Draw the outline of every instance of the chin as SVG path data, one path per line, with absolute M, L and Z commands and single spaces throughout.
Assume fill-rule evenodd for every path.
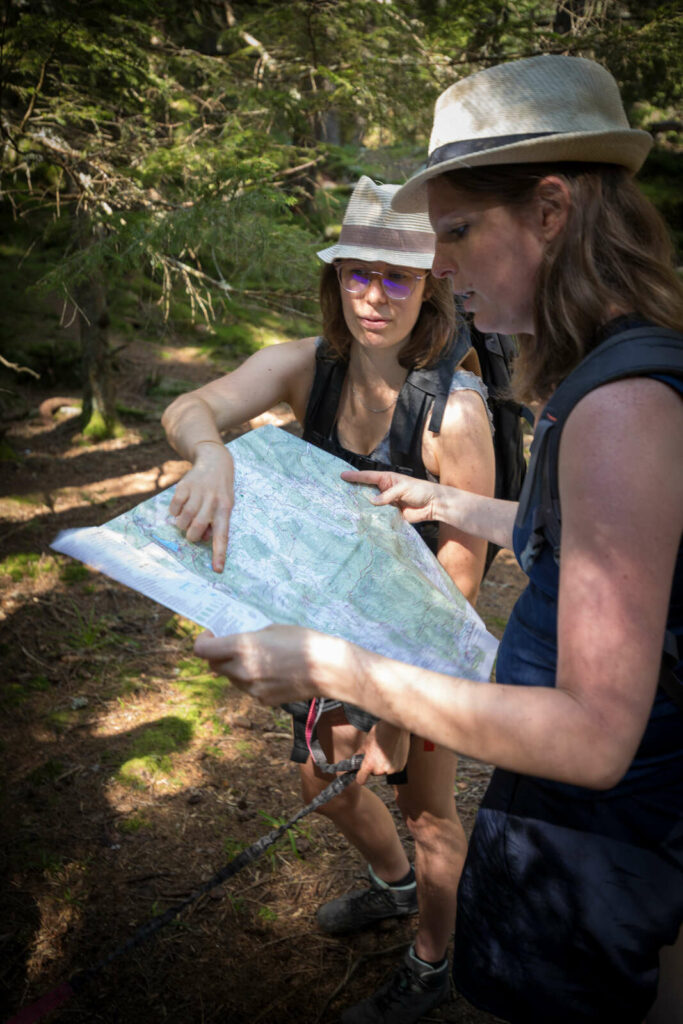
M 472 319 L 475 327 L 482 333 L 494 333 L 498 332 L 503 333 L 508 333 L 502 330 L 498 323 L 491 318 L 482 313 L 474 312 Z
M 482 333 L 497 333 L 509 335 L 528 332 L 528 330 L 512 320 L 499 319 L 483 313 L 475 312 L 473 315 L 473 322 L 475 327 Z

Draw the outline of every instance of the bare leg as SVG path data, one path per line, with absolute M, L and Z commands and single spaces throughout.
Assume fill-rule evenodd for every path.
M 458 884 L 464 863 L 467 847 L 466 837 L 455 807 L 454 790 L 457 760 L 453 753 L 442 748 L 424 751 L 424 740 L 412 736 L 410 754 L 407 767 L 408 783 L 397 788 L 397 801 L 415 842 L 415 863 L 419 912 L 419 922 L 415 945 L 416 956 L 430 962 L 436 962 L 444 957 L 455 922 Z
M 683 1024 L 683 927 L 679 932 L 678 938 L 673 946 L 664 946 L 660 952 L 660 972 L 657 999 L 647 1018 L 646 1024 Z
M 340 794 L 321 807 L 318 812 L 329 818 L 368 863 L 379 878 L 388 883 L 398 881 L 409 871 L 410 865 L 400 840 L 391 814 L 382 800 L 366 787 L 353 783 Z M 349 757 L 360 749 L 363 734 L 348 723 L 341 708 L 324 714 L 319 721 L 317 731 L 320 742 L 330 763 Z M 331 776 L 323 774 L 310 758 L 301 768 L 302 789 L 304 800 L 308 802 L 329 784 Z

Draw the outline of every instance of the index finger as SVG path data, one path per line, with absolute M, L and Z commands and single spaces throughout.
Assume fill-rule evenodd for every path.
M 212 567 L 215 572 L 221 572 L 225 565 L 227 551 L 229 520 L 226 515 L 217 515 L 212 524 Z
M 216 637 L 212 631 L 207 629 L 197 636 L 194 643 L 194 653 L 203 658 L 208 658 L 211 654 L 215 653 L 216 641 L 225 641 L 226 637 Z
M 351 483 L 355 483 L 379 486 L 379 482 L 383 475 L 387 475 L 379 471 L 372 471 L 346 470 L 341 473 L 341 478 Z

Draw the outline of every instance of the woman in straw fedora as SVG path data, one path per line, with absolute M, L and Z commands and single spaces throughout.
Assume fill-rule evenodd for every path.
M 492 67 L 454 84 L 438 100 L 427 166 L 398 191 L 393 206 L 402 211 L 428 208 L 437 239 L 432 274 L 452 282 L 479 329 L 516 333 L 521 349 L 513 381 L 518 397 L 540 403 L 531 462 L 520 506 L 393 474 L 345 473 L 347 479 L 378 485 L 377 504 L 395 503 L 411 523 L 427 516 L 514 549 L 530 580 L 511 614 L 498 655 L 494 687 L 415 670 L 313 631 L 273 628 L 247 636 L 198 638 L 196 650 L 266 703 L 318 694 L 358 701 L 387 720 L 496 767 L 478 815 L 459 888 L 454 953 L 455 985 L 474 1003 L 508 1021 L 574 1024 L 579 1021 L 678 1024 L 683 1018 L 680 924 L 683 920 L 683 555 L 681 549 L 683 518 L 683 296 L 665 227 L 632 180 L 651 147 L 649 135 L 629 128 L 614 78 L 595 62 L 573 57 L 541 56 Z M 268 671 L 271 658 L 278 664 L 277 680 Z
M 220 435 L 283 401 L 290 404 L 308 440 L 364 469 L 398 468 L 396 451 L 405 453 L 399 463 L 422 478 L 434 479 L 483 494 L 493 494 L 494 455 L 485 388 L 479 376 L 455 362 L 455 306 L 450 282 L 434 280 L 429 273 L 435 240 L 426 214 L 400 215 L 390 207 L 398 186 L 377 184 L 363 176 L 353 191 L 337 244 L 317 254 L 324 263 L 320 289 L 323 335 L 261 349 L 233 372 L 173 402 L 162 417 L 169 441 L 193 466 L 177 486 L 170 510 L 190 540 L 197 541 L 212 530 L 214 568 L 220 572 L 225 564 L 229 517 L 233 499 L 233 464 Z M 365 754 L 356 782 L 319 810 L 331 819 L 368 862 L 369 886 L 334 900 L 318 909 L 318 925 L 329 934 L 352 932 L 387 917 L 419 913 L 414 962 L 433 979 L 428 1000 L 421 997 L 405 1019 L 415 1020 L 450 991 L 446 949 L 452 930 L 458 880 L 467 846 L 453 797 L 456 763 L 453 753 L 385 723 L 351 705 L 330 701 L 316 704 L 315 738 L 307 737 L 311 722 L 307 701 L 285 706 L 294 715 L 294 760 L 300 763 L 304 799 L 312 800 L 355 753 Z M 474 603 L 484 570 L 486 543 L 444 524 L 422 524 L 424 538 L 462 592 Z M 415 870 L 411 867 L 386 804 L 363 784 L 370 775 L 387 774 L 395 784 L 398 803 L 415 840 Z

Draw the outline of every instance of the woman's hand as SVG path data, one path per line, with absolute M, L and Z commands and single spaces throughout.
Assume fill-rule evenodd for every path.
M 379 506 L 391 504 L 398 508 L 405 520 L 410 523 L 414 523 L 438 518 L 435 506 L 435 500 L 440 486 L 424 480 L 392 472 L 362 471 L 349 470 L 341 473 L 342 478 L 349 482 L 376 486 L 381 493 L 370 497 L 372 503 Z
M 275 706 L 287 701 L 306 700 L 319 695 L 327 695 L 321 688 L 327 686 L 341 693 L 345 676 L 353 670 L 353 646 L 342 640 L 303 627 L 272 625 L 262 630 L 224 637 L 215 637 L 207 630 L 196 639 L 194 650 L 197 655 L 207 660 L 211 669 L 218 674 L 226 676 L 241 689 L 265 705 Z
M 364 757 L 361 767 L 358 772 L 356 780 L 362 786 L 368 779 L 370 775 L 384 775 L 401 771 L 406 765 L 410 747 L 410 732 L 384 722 L 380 721 L 368 733 L 359 751 Z
M 406 521 L 410 523 L 433 520 L 450 525 L 463 532 L 490 541 L 498 546 L 511 548 L 513 526 L 517 510 L 517 502 L 499 500 L 448 485 L 435 483 L 391 472 L 361 471 L 349 470 L 341 473 L 341 477 L 348 482 L 377 486 L 381 493 L 370 498 L 375 505 L 393 505 L 397 507 Z
M 197 446 L 194 464 L 177 485 L 169 509 L 171 515 L 175 517 L 175 525 L 184 532 L 188 540 L 195 543 L 212 537 L 212 567 L 217 572 L 221 572 L 225 565 L 230 515 L 234 504 L 234 463 L 228 449 L 217 443 L 200 442 Z

